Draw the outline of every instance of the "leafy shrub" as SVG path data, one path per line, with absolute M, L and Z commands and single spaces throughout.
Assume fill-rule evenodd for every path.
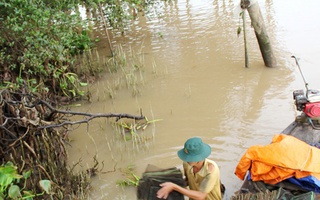
M 63 68 L 65 73 L 69 73 L 68 67 L 74 63 L 75 59 L 74 55 L 78 54 L 91 47 L 93 44 L 88 34 L 89 30 L 86 26 L 84 22 L 77 13 L 62 9 L 64 6 L 58 3 L 55 7 L 46 5 L 45 1 L 29 0 L 9 0 L 5 2 L 0 2 L 0 18 L 2 22 L 0 25 L 1 30 L 0 37 L 0 66 L 5 67 L 3 72 L 10 71 L 10 76 L 2 75 L 8 79 L 3 78 L 2 83 L 9 82 L 11 83 L 16 82 L 18 86 L 22 86 L 25 80 L 33 78 L 35 82 L 34 87 L 44 82 L 48 86 L 53 88 L 57 92 L 61 91 L 68 96 L 82 95 L 84 93 L 75 93 L 68 91 L 74 88 L 73 82 L 68 83 L 68 90 L 65 90 L 54 84 L 57 70 Z

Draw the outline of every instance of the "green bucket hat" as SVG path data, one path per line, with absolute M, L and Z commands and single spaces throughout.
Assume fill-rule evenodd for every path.
M 178 151 L 177 153 L 180 159 L 186 162 L 197 162 L 203 160 L 208 157 L 211 153 L 211 148 L 208 144 L 204 143 L 203 142 L 201 138 L 197 137 L 194 137 L 187 140 L 184 145 L 184 148 Z

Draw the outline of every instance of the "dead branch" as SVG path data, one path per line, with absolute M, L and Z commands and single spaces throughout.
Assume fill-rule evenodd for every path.
M 0 96 L 1 101 L 2 113 L 3 114 L 1 120 L 3 122 L 0 126 L 0 131 L 1 129 L 12 137 L 10 138 L 16 139 L 19 137 L 14 134 L 11 127 L 14 125 L 21 127 L 27 127 L 31 125 L 33 126 L 33 129 L 41 130 L 42 129 L 64 127 L 70 125 L 75 125 L 79 124 L 86 123 L 96 118 L 116 118 L 116 121 L 125 118 L 137 120 L 141 120 L 145 119 L 141 112 L 140 116 L 123 113 L 89 113 L 79 112 L 67 110 L 61 110 L 54 107 L 46 101 L 38 98 L 29 94 L 18 94 L 19 98 L 11 98 L 18 95 L 16 93 L 12 94 L 8 91 L 2 91 Z M 86 118 L 81 120 L 76 121 L 72 121 L 68 120 L 72 116 L 83 116 Z
M 54 124 L 42 126 L 39 127 L 40 129 L 49 128 L 59 127 L 67 125 L 74 125 L 83 123 L 87 123 L 93 119 L 98 118 L 116 118 L 116 122 L 117 121 L 123 118 L 127 118 L 137 120 L 141 120 L 146 118 L 142 114 L 139 116 L 138 116 L 127 114 L 119 113 L 121 114 L 115 113 L 96 113 L 96 114 L 80 112 L 71 111 L 61 110 L 56 109 L 53 107 L 48 103 L 42 100 L 41 99 L 39 103 L 44 105 L 48 107 L 52 112 L 51 115 L 59 113 L 60 114 L 76 115 L 80 116 L 84 116 L 88 117 L 82 120 L 74 121 L 65 121 L 59 124 Z

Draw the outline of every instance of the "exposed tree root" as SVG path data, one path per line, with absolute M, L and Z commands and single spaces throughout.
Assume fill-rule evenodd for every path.
M 103 117 L 108 118 L 115 118 L 118 120 L 122 118 L 128 118 L 138 120 L 145 119 L 144 115 L 137 116 L 126 114 L 117 114 L 113 113 L 103 114 L 93 114 L 56 109 L 49 100 L 45 99 L 44 100 L 34 94 L 24 92 L 16 93 L 6 89 L 0 91 L 0 159 L 0 165 L 10 161 L 18 167 L 19 173 L 30 170 L 32 174 L 27 183 L 26 189 L 31 190 L 35 193 L 42 193 L 38 184 L 40 180 L 47 179 L 51 181 L 51 194 L 47 194 L 38 199 L 80 199 L 86 195 L 89 189 L 89 175 L 93 175 L 98 171 L 97 167 L 98 165 L 96 159 L 94 166 L 87 171 L 75 175 L 72 170 L 66 165 L 67 155 L 65 141 L 68 135 L 68 126 L 83 123 L 88 123 L 90 120 Z M 84 120 L 75 121 L 71 121 L 70 117 L 75 115 L 84 116 Z

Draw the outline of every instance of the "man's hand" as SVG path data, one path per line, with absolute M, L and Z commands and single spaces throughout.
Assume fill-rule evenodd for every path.
M 159 191 L 158 189 L 157 196 L 157 198 L 163 199 L 167 199 L 168 195 L 169 197 L 170 192 L 172 192 L 177 185 L 171 182 L 166 182 L 159 185 L 162 187 Z
M 159 185 L 162 187 L 162 188 L 158 190 L 157 194 L 157 198 L 162 199 L 167 199 L 169 195 L 173 190 L 178 192 L 193 199 L 198 200 L 205 200 L 207 194 L 204 192 L 192 190 L 187 189 L 180 186 L 171 182 L 166 182 Z

